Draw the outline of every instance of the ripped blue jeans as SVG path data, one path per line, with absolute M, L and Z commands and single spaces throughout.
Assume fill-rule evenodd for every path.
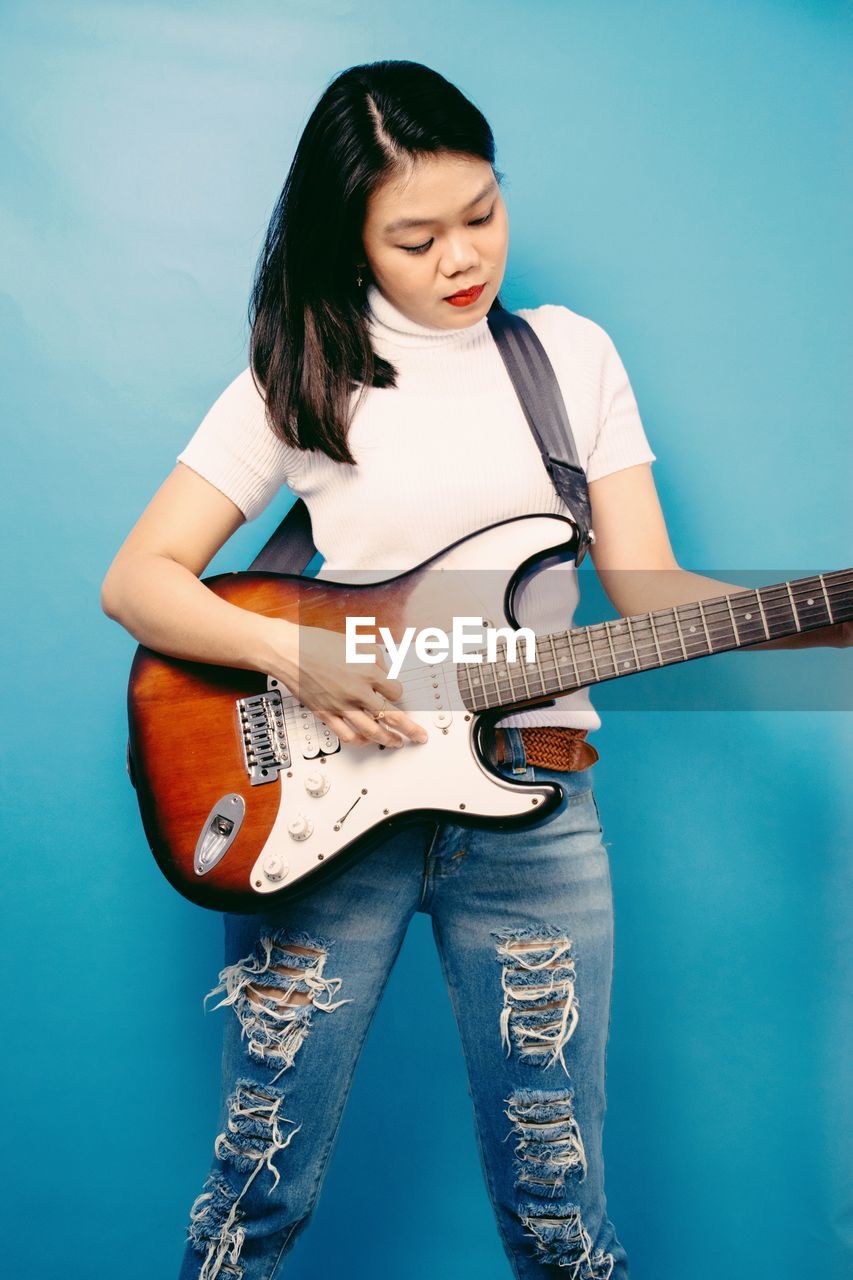
M 255 916 L 224 914 L 226 966 L 210 994 L 226 1012 L 221 1105 L 211 1170 L 192 1208 L 180 1280 L 275 1280 L 286 1273 L 286 1258 L 317 1203 L 365 1036 L 414 912 L 428 912 L 465 1056 L 483 1171 L 506 1255 L 518 1280 L 550 1276 L 568 1280 L 626 1280 L 628 1262 L 606 1211 L 602 1146 L 613 946 L 611 874 L 593 788 L 594 768 L 568 773 L 527 765 L 519 729 L 508 729 L 508 760 L 496 767 L 509 777 L 558 781 L 567 794 L 567 804 L 535 828 L 498 831 L 427 820 L 390 836 L 344 873 L 280 908 Z

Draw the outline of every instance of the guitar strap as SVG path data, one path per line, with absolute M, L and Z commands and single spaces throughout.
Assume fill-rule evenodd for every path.
M 507 310 L 500 309 L 488 312 L 487 322 L 504 362 L 554 488 L 569 510 L 579 533 L 575 564 L 580 564 L 594 538 L 591 526 L 591 507 L 585 473 L 581 465 L 565 404 L 551 361 L 534 330 L 523 318 Z M 301 574 L 317 552 L 312 535 L 310 514 L 303 500 L 297 499 L 251 564 L 249 570 Z

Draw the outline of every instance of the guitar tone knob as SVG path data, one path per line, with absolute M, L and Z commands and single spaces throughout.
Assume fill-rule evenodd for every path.
M 288 823 L 288 832 L 291 838 L 295 840 L 300 841 L 307 839 L 312 833 L 313 829 L 313 823 L 302 814 L 297 814 Z
M 308 794 L 313 797 L 320 797 L 326 794 L 329 789 L 330 783 L 327 775 L 319 772 L 312 772 L 305 777 L 305 788 Z
M 262 870 L 267 879 L 274 881 L 278 881 L 284 878 L 287 874 L 289 869 L 287 864 L 281 855 L 277 854 L 270 854 L 265 857 L 262 864 Z

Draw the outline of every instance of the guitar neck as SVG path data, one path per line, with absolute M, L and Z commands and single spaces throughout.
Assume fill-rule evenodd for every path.
M 531 699 L 557 697 L 603 681 L 762 643 L 853 618 L 853 569 L 847 569 L 673 606 L 647 613 L 536 636 L 536 662 L 525 662 L 523 641 L 514 660 L 508 659 L 505 645 L 498 648 L 495 662 L 457 663 L 457 679 L 463 699 L 470 710 L 507 709 L 529 703 Z

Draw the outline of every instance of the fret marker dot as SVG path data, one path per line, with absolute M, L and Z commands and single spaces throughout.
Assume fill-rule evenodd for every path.
M 692 633 L 695 632 L 696 628 L 694 624 L 689 627 L 689 631 Z
M 752 614 L 748 612 L 744 614 L 744 616 L 746 620 L 751 620 L 752 616 Z
M 623 664 L 623 668 L 628 669 L 631 665 L 629 661 L 625 661 Z
M 806 602 L 808 606 L 812 606 L 814 602 L 813 598 L 808 598 Z

